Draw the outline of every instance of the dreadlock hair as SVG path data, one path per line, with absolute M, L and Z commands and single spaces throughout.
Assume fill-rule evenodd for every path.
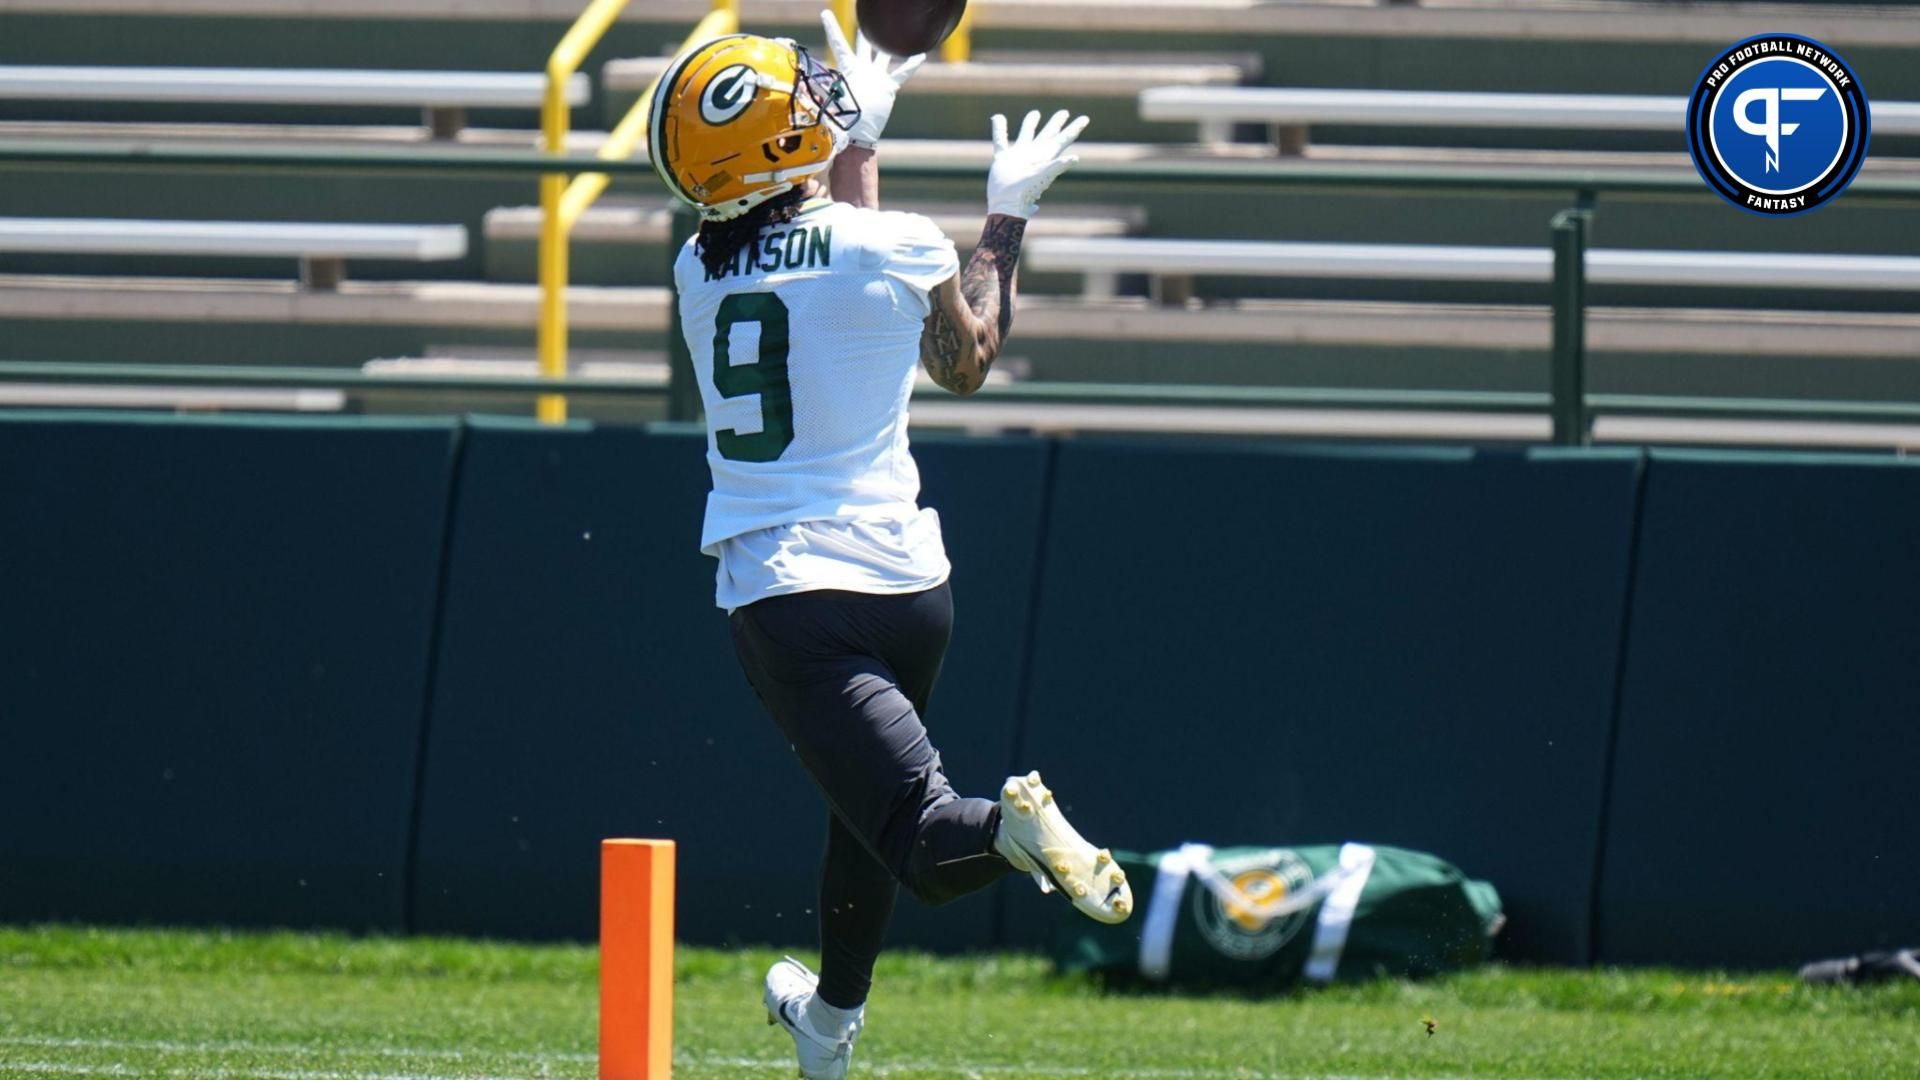
M 696 252 L 710 276 L 719 274 L 722 268 L 731 264 L 741 249 L 754 243 L 762 230 L 772 225 L 790 222 L 797 216 L 807 196 L 803 187 L 798 187 L 764 202 L 739 217 L 724 221 L 703 220 L 699 225 Z

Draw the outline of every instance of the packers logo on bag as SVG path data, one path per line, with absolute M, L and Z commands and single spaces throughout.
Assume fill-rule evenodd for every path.
M 1307 863 L 1289 849 L 1272 849 L 1240 856 L 1215 858 L 1212 866 L 1234 886 L 1225 897 L 1208 888 L 1189 889 L 1192 919 L 1205 941 L 1223 955 L 1236 960 L 1262 960 L 1279 952 L 1304 927 L 1312 911 L 1311 907 L 1276 915 L 1288 898 L 1311 886 L 1316 878 Z

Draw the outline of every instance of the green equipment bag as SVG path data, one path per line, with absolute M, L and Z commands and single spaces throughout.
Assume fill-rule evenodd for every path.
M 1136 917 L 1119 926 L 1101 926 L 1073 912 L 1057 929 L 1052 955 L 1061 970 L 1180 986 L 1286 987 L 1302 980 L 1318 983 L 1392 975 L 1427 975 L 1486 961 L 1504 919 L 1497 891 L 1487 882 L 1467 879 L 1456 867 L 1434 856 L 1398 848 L 1350 843 L 1296 848 L 1213 848 L 1196 844 L 1148 855 L 1113 853 L 1136 890 Z

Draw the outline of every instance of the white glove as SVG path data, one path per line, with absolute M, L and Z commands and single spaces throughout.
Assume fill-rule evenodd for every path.
M 821 19 L 836 67 L 845 80 L 860 110 L 860 116 L 848 133 L 852 145 L 870 149 L 877 144 L 888 121 L 898 90 L 925 60 L 925 53 L 912 56 L 889 70 L 892 57 L 876 48 L 861 34 L 857 34 L 857 48 L 850 48 L 839 24 L 831 10 L 822 10 Z
M 1005 115 L 996 114 L 990 119 L 995 154 L 988 178 L 988 212 L 1029 219 L 1037 210 L 1040 198 L 1056 178 L 1080 159 L 1066 152 L 1089 123 L 1089 118 L 1082 116 L 1068 123 L 1069 113 L 1061 109 L 1041 128 L 1039 111 L 1030 111 L 1025 117 L 1017 139 L 1009 145 Z

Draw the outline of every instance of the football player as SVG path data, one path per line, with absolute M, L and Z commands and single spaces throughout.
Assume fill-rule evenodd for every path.
M 701 548 L 717 560 L 717 603 L 728 611 L 735 652 L 750 683 L 825 798 L 830 812 L 820 892 L 820 976 L 789 958 L 768 972 L 763 995 L 770 1019 L 794 1037 L 803 1078 L 843 1078 L 860 1028 L 876 958 L 900 885 L 928 904 L 945 903 L 1020 870 L 1100 922 L 1122 922 L 1133 907 L 1128 883 L 1108 853 L 1074 831 L 1036 772 L 1008 778 L 996 799 L 960 797 L 949 784 L 923 723 L 952 629 L 949 568 L 936 511 L 918 506 L 919 478 L 907 439 L 908 402 L 918 363 L 944 388 L 965 395 L 980 389 L 1013 324 L 1015 276 L 1025 226 L 1049 185 L 1077 160 L 1067 152 L 1088 121 L 1030 113 L 1013 139 L 1002 116 L 993 116 L 986 227 L 964 271 L 951 241 L 925 216 L 880 210 L 876 148 L 900 87 L 924 58 L 896 61 L 860 40 L 851 48 L 830 12 L 821 18 L 837 71 L 791 40 L 738 34 L 700 44 L 673 60 L 652 98 L 649 152 L 668 189 L 698 210 L 702 223 L 674 266 L 682 323 L 705 409 L 712 485 Z

